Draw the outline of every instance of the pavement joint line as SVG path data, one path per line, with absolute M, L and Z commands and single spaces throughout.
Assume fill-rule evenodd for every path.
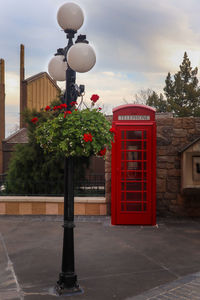
M 5 255 L 6 255 L 7 261 L 7 266 L 6 270 L 10 271 L 14 280 L 14 281 L 16 285 L 16 292 L 17 290 L 18 295 L 20 298 L 20 300 L 24 300 L 23 292 L 20 286 L 16 275 L 14 269 L 13 264 L 8 254 L 8 251 L 2 234 L 0 232 L 0 239 L 2 243 Z

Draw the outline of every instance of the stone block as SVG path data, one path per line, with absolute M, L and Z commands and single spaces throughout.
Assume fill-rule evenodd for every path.
M 6 214 L 11 215 L 19 215 L 19 203 L 13 202 L 7 202 L 6 205 Z
M 2 215 L 6 214 L 6 204 L 4 203 L 0 203 L 0 215 Z
M 100 215 L 107 215 L 107 204 L 100 204 Z
M 106 203 L 110 203 L 111 201 L 111 193 L 106 192 L 105 196 L 106 200 Z
M 177 201 L 176 198 L 177 198 L 177 194 L 175 193 L 166 192 L 164 195 L 164 198 L 168 200 L 173 200 Z
M 86 204 L 84 203 L 75 203 L 74 206 L 74 214 L 77 215 L 85 215 L 86 213 L 86 206 L 85 208 Z
M 105 173 L 111 173 L 111 161 L 107 161 L 106 159 L 105 164 Z
M 176 129 L 183 128 L 182 125 L 182 118 L 174 118 L 173 121 L 173 127 Z
M 32 203 L 32 214 L 35 215 L 45 215 L 46 213 L 46 203 L 36 202 L 37 203 Z
M 161 146 L 159 147 L 158 145 L 157 150 L 157 156 L 162 156 L 171 155 L 169 156 L 173 155 L 177 155 L 178 151 L 177 151 L 176 147 L 172 146 L 168 145 L 170 146 L 165 147 L 167 146 Z
M 186 137 L 187 133 L 187 130 L 185 129 L 174 129 L 173 132 L 173 136 L 176 137 L 181 138 L 182 137 Z
M 163 179 L 158 178 L 156 182 L 156 189 L 158 193 L 165 192 L 166 190 L 166 181 L 167 180 Z
M 157 158 L 157 162 L 167 162 L 171 163 L 175 161 L 175 156 L 158 156 Z
M 167 167 L 165 168 L 170 169 L 174 169 L 174 163 L 169 163 L 171 162 L 167 163 Z
M 58 203 L 58 213 L 59 215 L 63 215 L 64 213 L 64 203 Z
M 19 203 L 19 214 L 22 215 L 31 215 L 32 213 L 32 203 L 25 203 L 21 202 L 23 203 Z
M 170 169 L 167 171 L 167 175 L 173 177 L 180 177 L 181 173 L 180 169 Z
M 111 179 L 110 181 L 106 181 L 105 186 L 105 192 L 107 193 L 111 193 Z
M 46 203 L 46 215 L 58 215 L 58 203 Z
M 165 162 L 158 162 L 157 160 L 157 169 L 166 169 L 167 167 L 167 163 Z
M 85 211 L 86 215 L 99 215 L 100 213 L 100 206 L 101 205 L 97 204 L 86 203 L 85 206 Z
M 167 192 L 172 193 L 178 193 L 180 190 L 180 180 L 175 178 L 167 178 Z
M 188 118 L 183 118 L 182 121 L 182 126 L 183 124 L 182 128 L 185 129 L 191 129 L 195 127 L 195 122 L 194 118 L 190 117 Z
M 106 183 L 107 181 L 111 181 L 111 173 L 105 173 L 105 179 Z
M 167 174 L 167 169 L 157 169 L 157 178 L 166 178 Z
M 161 119 L 157 119 L 156 122 L 158 127 L 163 126 L 172 126 L 173 124 L 173 118 L 159 118 Z

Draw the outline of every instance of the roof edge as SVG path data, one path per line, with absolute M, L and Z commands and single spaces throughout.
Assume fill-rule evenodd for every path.
M 57 84 L 51 77 L 47 72 L 42 72 L 38 73 L 23 80 L 23 82 L 30 82 L 35 80 L 45 75 L 47 76 L 47 77 L 52 83 L 55 87 L 61 91 L 61 89 Z
M 177 152 L 182 153 L 192 146 L 194 144 L 200 140 L 200 137 L 197 138 L 189 144 Z

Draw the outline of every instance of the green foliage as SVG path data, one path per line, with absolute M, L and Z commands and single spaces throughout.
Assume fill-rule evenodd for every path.
M 173 112 L 174 116 L 184 117 L 193 116 L 200 116 L 200 87 L 198 86 L 198 82 L 197 75 L 198 71 L 197 67 L 192 70 L 191 63 L 185 51 L 182 63 L 180 66 L 180 70 L 172 77 L 169 72 L 167 76 L 165 82 L 164 92 L 166 99 L 164 101 L 164 97 L 161 93 L 159 98 L 155 91 L 150 95 L 147 101 L 147 104 L 156 108 L 160 112 L 167 112 L 165 111 Z
M 159 97 L 157 93 L 153 91 L 151 96 L 149 96 L 146 102 L 146 104 L 150 106 L 155 108 L 157 112 L 167 112 L 167 103 L 164 99 L 163 95 L 161 93 Z
M 58 195 L 64 193 L 64 154 L 58 152 L 50 153 L 46 155 L 41 147 L 36 142 L 36 124 L 31 123 L 32 117 L 38 117 L 40 124 L 44 123 L 49 120 L 59 115 L 58 111 L 50 113 L 43 110 L 40 112 L 28 110 L 24 112 L 24 119 L 26 120 L 29 139 L 29 144 L 18 144 L 13 154 L 9 164 L 8 174 L 6 178 L 6 194 L 36 195 L 38 194 L 47 195 L 52 194 Z M 75 163 L 74 177 L 75 181 L 80 180 L 84 178 L 86 165 L 88 166 L 88 158 L 76 158 Z M 53 105 L 59 105 L 61 101 L 55 101 Z
M 46 156 L 38 145 L 31 143 L 25 144 L 18 144 L 13 155 L 11 160 L 9 166 L 8 174 L 6 180 L 6 193 L 17 194 L 63 194 L 64 188 L 64 157 L 58 156 L 57 154 Z
M 111 148 L 111 142 L 113 139 L 113 134 L 109 131 L 110 127 L 110 122 L 106 120 L 105 116 L 97 109 L 87 109 L 89 108 L 80 111 L 78 110 L 73 110 L 71 114 L 67 114 L 65 118 L 64 113 L 61 113 L 57 116 L 53 118 L 49 118 L 46 122 L 39 123 L 41 122 L 39 120 L 36 130 L 36 139 L 45 152 L 54 152 L 63 154 L 67 157 L 71 156 L 80 157 L 88 157 L 92 155 L 98 155 L 99 151 L 106 147 Z M 84 141 L 84 134 L 92 134 L 92 141 Z

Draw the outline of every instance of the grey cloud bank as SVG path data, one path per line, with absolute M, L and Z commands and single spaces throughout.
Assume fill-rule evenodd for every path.
M 164 80 L 168 71 L 176 71 L 182 60 L 184 51 L 187 51 L 194 67 L 199 65 L 200 51 L 200 34 L 199 29 L 200 21 L 198 13 L 200 9 L 200 2 L 196 0 L 129 0 L 125 1 L 119 0 L 78 0 L 74 2 L 81 6 L 85 14 L 85 23 L 78 33 L 82 34 L 86 33 L 87 37 L 97 54 L 97 64 L 91 72 L 79 75 L 78 79 L 80 83 L 86 84 L 87 96 L 91 93 L 99 93 L 106 106 L 114 106 L 122 103 L 124 98 L 133 100 L 134 94 L 141 89 L 148 88 L 161 90 L 164 84 Z M 26 77 L 36 73 L 47 70 L 48 62 L 57 49 L 66 45 L 66 39 L 56 20 L 57 9 L 66 1 L 56 0 L 21 0 L 15 1 L 14 0 L 1 1 L 0 20 L 0 57 L 6 60 L 6 72 L 10 74 L 15 73 L 15 78 L 19 73 L 19 46 L 22 42 L 25 46 Z M 6 86 L 7 92 L 7 102 L 15 104 L 19 97 L 17 89 L 15 100 L 9 90 L 10 86 Z

